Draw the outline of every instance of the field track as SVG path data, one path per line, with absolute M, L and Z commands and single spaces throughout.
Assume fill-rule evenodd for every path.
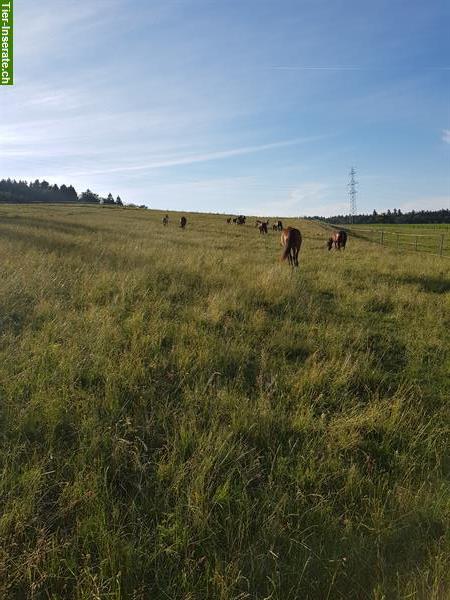
M 450 597 L 449 370 L 450 322 L 450 261 L 424 253 L 404 253 L 350 236 L 346 252 L 326 251 L 324 228 L 310 221 L 288 220 L 284 223 L 299 227 L 303 235 L 299 270 L 280 263 L 279 233 L 259 234 L 251 218 L 246 226 L 226 225 L 226 216 L 189 214 L 185 232 L 178 227 L 179 214 L 171 213 L 169 227 L 161 226 L 163 212 L 90 206 L 0 205 L 0 599 L 138 600 L 159 599 L 283 600 L 390 599 L 444 600 Z

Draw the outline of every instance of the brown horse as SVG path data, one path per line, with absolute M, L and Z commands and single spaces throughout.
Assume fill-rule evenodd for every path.
M 186 227 L 187 221 L 186 217 L 182 216 L 180 219 L 180 226 L 183 230 Z
M 329 239 L 327 243 L 328 250 L 331 250 L 334 244 L 335 249 L 340 250 L 341 248 L 345 250 L 346 245 L 347 241 L 347 233 L 344 229 L 333 233 Z
M 268 232 L 268 224 L 269 222 L 260 221 L 258 226 L 260 234 L 267 234 Z
M 281 220 L 278 220 L 277 223 L 277 227 L 278 231 L 282 231 L 283 229 L 283 225 Z
M 162 222 L 164 226 L 167 226 L 169 222 L 169 216 L 167 214 L 163 217 Z
M 281 237 L 281 244 L 284 248 L 283 255 L 282 253 L 281 260 L 283 261 L 287 259 L 289 260 L 289 264 L 293 267 L 299 265 L 298 260 L 298 255 L 301 247 L 302 241 L 302 237 L 300 231 L 295 228 L 289 227 L 286 229 L 282 230 Z

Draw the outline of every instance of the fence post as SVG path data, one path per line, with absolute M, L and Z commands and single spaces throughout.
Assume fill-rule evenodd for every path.
M 442 256 L 443 254 L 444 237 L 444 234 L 441 234 L 440 246 L 439 251 L 439 255 Z
M 381 230 L 380 242 L 382 246 L 384 242 L 384 232 L 385 231 Z

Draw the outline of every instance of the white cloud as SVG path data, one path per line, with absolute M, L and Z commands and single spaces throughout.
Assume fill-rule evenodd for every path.
M 215 151 L 207 153 L 182 156 L 176 156 L 172 158 L 161 159 L 157 159 L 147 163 L 138 165 L 118 165 L 106 168 L 89 170 L 85 172 L 74 172 L 73 176 L 80 176 L 102 174 L 131 171 L 151 170 L 183 165 L 187 165 L 205 162 L 260 152 L 273 149 L 295 145 L 311 140 L 311 138 L 296 138 L 298 139 L 288 140 L 271 143 L 252 146 L 237 148 L 221 151 Z
M 442 141 L 446 142 L 446 143 L 450 144 L 450 129 L 443 129 L 442 132 Z
M 290 71 L 302 71 L 306 70 L 329 71 L 357 71 L 366 70 L 362 67 L 356 66 L 274 66 L 270 67 L 271 70 Z
M 80 6 L 67 4 L 63 7 L 53 2 L 48 2 L 41 5 L 27 3 L 18 9 L 17 19 L 21 26 L 17 28 L 16 36 L 17 40 L 15 55 L 19 66 L 23 60 L 28 60 L 48 52 L 52 46 L 60 45 L 64 35 L 68 38 L 68 33 L 82 25 L 93 21 L 96 11 L 95 6 L 88 5 Z

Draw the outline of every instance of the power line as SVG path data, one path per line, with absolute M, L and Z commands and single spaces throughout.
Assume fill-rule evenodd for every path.
M 350 176 L 350 180 L 348 186 L 349 190 L 350 208 L 350 222 L 354 224 L 354 218 L 357 212 L 356 195 L 357 197 L 357 186 L 358 182 L 355 178 L 356 174 L 356 169 L 352 166 L 349 174 Z

